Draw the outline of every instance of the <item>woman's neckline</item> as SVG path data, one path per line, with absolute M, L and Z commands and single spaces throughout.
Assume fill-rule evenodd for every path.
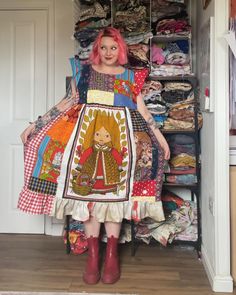
M 111 74 L 113 73 L 107 73 L 101 72 L 95 69 L 94 69 L 93 65 L 90 65 L 92 70 L 97 73 L 105 75 L 115 76 L 124 74 L 126 70 L 126 68 L 124 68 L 123 72 L 119 73 Z

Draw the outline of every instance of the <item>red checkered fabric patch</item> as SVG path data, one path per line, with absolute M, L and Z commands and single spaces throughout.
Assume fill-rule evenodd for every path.
M 43 138 L 52 125 L 60 119 L 63 114 L 64 113 L 60 114 L 60 115 L 47 125 L 36 135 L 28 141 L 26 143 L 24 147 L 24 186 L 20 194 L 20 197 L 18 203 L 18 208 L 23 211 L 27 213 L 34 214 L 50 214 L 55 196 L 51 195 L 47 195 L 30 191 L 28 188 L 29 183 L 34 167 L 37 158 L 37 154 L 38 148 Z

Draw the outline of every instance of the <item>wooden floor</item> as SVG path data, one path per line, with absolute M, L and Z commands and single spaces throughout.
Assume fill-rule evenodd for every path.
M 179 246 L 164 248 L 160 246 L 154 246 L 140 245 L 134 258 L 130 256 L 130 244 L 120 246 L 122 276 L 119 282 L 114 285 L 104 285 L 101 282 L 94 286 L 90 286 L 83 283 L 82 278 L 82 274 L 85 264 L 86 254 L 76 256 L 71 254 L 67 255 L 61 238 L 37 235 L 10 235 L 2 234 L 0 237 L 0 291 L 26 291 L 71 292 L 121 293 L 151 295 L 165 295 L 169 294 L 174 295 L 203 295 L 216 294 L 211 291 L 210 286 L 201 262 L 197 257 L 196 252 L 190 247 Z M 227 293 L 217 293 L 220 294 L 229 294 Z

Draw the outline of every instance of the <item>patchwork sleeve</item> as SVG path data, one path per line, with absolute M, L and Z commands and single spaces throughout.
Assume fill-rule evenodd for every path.
M 135 91 L 136 96 L 140 94 L 142 88 L 147 77 L 149 73 L 149 69 L 146 68 L 141 70 L 137 70 L 136 69 L 134 78 L 135 82 L 135 88 L 134 93 Z

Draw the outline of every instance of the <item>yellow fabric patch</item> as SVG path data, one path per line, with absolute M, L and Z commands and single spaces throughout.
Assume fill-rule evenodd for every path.
M 114 105 L 114 93 L 109 92 L 105 91 L 97 90 L 88 90 L 87 97 L 87 103 L 96 103 L 108 105 Z
M 152 202 L 156 202 L 156 197 L 154 196 L 132 196 L 132 201 L 139 201 Z

